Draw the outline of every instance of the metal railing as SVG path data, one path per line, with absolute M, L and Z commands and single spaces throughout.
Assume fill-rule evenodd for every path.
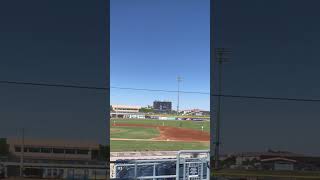
M 128 178 L 133 179 L 137 179 L 170 180 L 210 180 L 210 154 L 209 150 L 186 150 L 184 151 L 178 151 L 176 159 L 157 159 L 141 160 L 115 161 L 115 167 L 116 173 L 115 178 L 125 179 Z M 191 155 L 198 154 L 198 157 L 192 157 L 187 156 L 187 154 Z

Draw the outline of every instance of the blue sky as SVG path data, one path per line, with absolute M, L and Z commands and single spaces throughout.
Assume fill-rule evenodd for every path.
M 176 90 L 177 86 L 176 77 L 179 75 L 183 77 L 183 81 L 181 85 L 181 90 L 186 91 L 196 91 L 209 92 L 210 86 L 210 65 L 209 18 L 210 13 L 209 4 L 209 0 L 111 0 L 110 44 L 111 60 L 111 86 L 141 88 L 157 89 Z M 111 104 L 151 105 L 154 100 L 171 100 L 176 108 L 176 93 L 161 93 L 111 89 Z M 194 94 L 181 94 L 181 108 L 196 108 L 209 109 L 210 100 L 208 95 Z

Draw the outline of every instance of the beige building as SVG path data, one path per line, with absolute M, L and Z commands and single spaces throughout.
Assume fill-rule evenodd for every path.
M 7 161 L 1 162 L 0 163 L 4 167 L 5 177 L 14 177 L 18 176 L 22 173 L 24 177 L 34 177 L 48 179 L 106 179 L 107 172 L 106 167 L 106 162 L 98 159 L 100 147 L 99 143 L 92 142 L 69 140 L 37 139 L 31 139 L 27 138 L 22 141 L 22 138 L 7 138 L 7 143 L 9 147 L 9 151 L 10 155 Z M 23 165 L 20 161 L 23 160 Z
M 114 118 L 129 118 L 129 116 L 136 115 L 138 115 L 141 108 L 141 106 L 137 106 L 123 105 L 111 105 L 111 111 L 110 116 Z
M 111 109 L 113 112 L 124 113 L 138 113 L 141 108 L 141 106 L 137 106 L 121 105 L 111 105 Z
M 21 138 L 7 138 L 7 142 L 9 146 L 9 152 L 14 155 L 20 157 L 22 153 L 22 146 L 24 147 L 24 151 L 23 155 L 26 159 L 30 158 L 43 159 L 66 160 L 90 160 L 93 158 L 92 155 L 99 150 L 99 146 L 97 143 L 81 141 L 70 141 L 52 140 L 30 139 L 25 139 L 23 144 Z

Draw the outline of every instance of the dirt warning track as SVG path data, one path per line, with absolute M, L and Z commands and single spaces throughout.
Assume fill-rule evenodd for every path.
M 167 126 L 159 126 L 140 124 L 116 124 L 111 126 L 120 127 L 140 127 L 151 128 L 155 128 L 159 130 L 160 134 L 158 137 L 152 139 L 157 140 L 178 141 L 191 142 L 202 141 L 200 142 L 206 141 L 210 141 L 210 133 L 197 130 L 190 129 Z

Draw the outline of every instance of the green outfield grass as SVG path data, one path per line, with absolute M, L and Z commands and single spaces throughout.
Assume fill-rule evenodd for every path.
M 165 142 L 139 141 L 125 141 L 111 140 L 111 151 L 155 151 L 160 150 L 164 151 L 190 150 L 196 149 L 198 150 L 205 149 L 209 149 L 209 143 L 187 142 Z M 164 125 L 165 126 L 179 127 L 193 129 L 197 130 L 201 130 L 201 126 L 204 126 L 204 131 L 209 132 L 210 130 L 210 121 L 188 121 L 166 120 L 140 119 L 111 119 L 111 124 L 115 123 L 118 124 L 140 124 L 160 126 Z M 141 139 L 150 139 L 159 135 L 158 129 L 153 128 L 131 127 L 111 127 L 111 138 Z
M 205 150 L 209 149 L 209 143 L 203 144 L 205 143 L 189 142 L 158 142 L 138 141 L 122 141 L 112 140 L 111 143 L 111 150 L 112 152 L 133 151 L 170 151 L 187 150 L 191 150 L 195 149 L 200 150 Z
M 166 114 L 151 114 L 151 116 L 155 116 L 166 117 L 171 117 L 186 118 L 203 118 L 210 119 L 210 116 L 200 116 L 186 115 L 180 115 Z
M 134 127 L 112 127 L 111 130 L 110 137 L 113 138 L 118 138 L 137 139 L 150 139 L 159 136 L 160 133 L 159 132 L 156 128 L 152 128 Z
M 163 126 L 161 125 L 167 126 L 180 127 L 184 128 L 188 128 L 197 130 L 201 130 L 201 126 L 202 126 L 204 127 L 204 131 L 210 132 L 210 122 L 208 121 L 189 121 L 171 120 L 163 120 L 145 119 L 112 119 L 111 118 L 110 123 L 113 124 L 115 120 L 116 123 L 135 124 L 141 124 L 152 125 L 156 125 Z M 113 128 L 112 126 L 111 130 Z

